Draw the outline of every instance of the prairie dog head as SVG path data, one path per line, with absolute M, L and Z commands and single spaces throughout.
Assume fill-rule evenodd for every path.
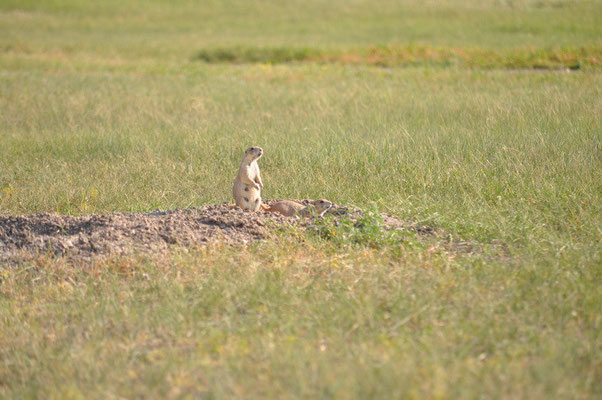
M 263 149 L 260 147 L 249 147 L 245 152 L 245 160 L 247 160 L 250 162 L 258 160 L 263 154 Z
M 312 204 L 315 208 L 318 213 L 321 213 L 328 210 L 329 209 L 333 206 L 333 203 L 327 200 L 323 199 L 319 199 L 312 202 Z

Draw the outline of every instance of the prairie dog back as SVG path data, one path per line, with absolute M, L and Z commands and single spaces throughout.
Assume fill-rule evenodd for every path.
M 325 199 L 313 200 L 308 206 L 306 206 L 298 202 L 290 200 L 286 200 L 280 201 L 270 206 L 262 205 L 261 207 L 268 212 L 277 212 L 285 216 L 291 216 L 298 215 L 304 217 L 316 216 L 321 217 L 332 207 L 333 203 Z

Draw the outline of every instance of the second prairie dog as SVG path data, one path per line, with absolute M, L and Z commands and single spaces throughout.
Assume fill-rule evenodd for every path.
M 258 211 L 261 206 L 261 190 L 263 186 L 257 161 L 263 154 L 263 149 L 259 147 L 251 147 L 246 150 L 243 160 L 240 165 L 233 187 L 233 194 L 236 204 L 244 210 Z
M 307 217 L 315 215 L 321 217 L 332 207 L 333 203 L 324 199 L 311 201 L 309 205 L 307 206 L 298 202 L 287 200 L 280 201 L 270 206 L 262 205 L 261 206 L 266 212 L 277 212 L 285 216 L 291 216 L 298 215 L 303 217 Z

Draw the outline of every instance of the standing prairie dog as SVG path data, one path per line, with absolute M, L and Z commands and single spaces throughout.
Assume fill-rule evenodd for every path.
M 263 149 L 259 147 L 251 147 L 246 150 L 233 185 L 233 194 L 236 204 L 244 210 L 258 211 L 261 205 L 261 190 L 263 186 L 257 161 L 263 154 Z
M 298 215 L 303 217 L 316 216 L 321 217 L 332 207 L 333 203 L 324 199 L 314 200 L 307 206 L 298 202 L 287 200 L 280 201 L 270 206 L 267 206 L 263 204 L 261 206 L 266 212 L 277 212 L 285 216 L 291 216 Z

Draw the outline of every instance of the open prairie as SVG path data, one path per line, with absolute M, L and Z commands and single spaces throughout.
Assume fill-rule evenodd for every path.
M 264 148 L 261 166 L 265 199 L 328 199 L 338 204 L 368 210 L 357 224 L 328 217 L 306 230 L 289 225 L 245 246 L 220 243 L 188 246 L 166 240 L 170 251 L 143 251 L 79 261 L 44 251 L 21 262 L 0 265 L 0 398 L 98 399 L 129 398 L 365 399 L 422 398 L 595 399 L 602 393 L 602 1 L 537 0 L 365 1 L 169 1 L 0 0 L 0 216 L 4 222 L 19 214 L 60 213 L 39 218 L 87 222 L 90 214 L 131 213 L 152 217 L 154 210 L 195 209 L 231 201 L 232 182 L 245 149 L 253 144 Z M 386 230 L 380 211 L 404 221 L 402 231 Z M 0 232 L 9 235 L 7 221 Z

